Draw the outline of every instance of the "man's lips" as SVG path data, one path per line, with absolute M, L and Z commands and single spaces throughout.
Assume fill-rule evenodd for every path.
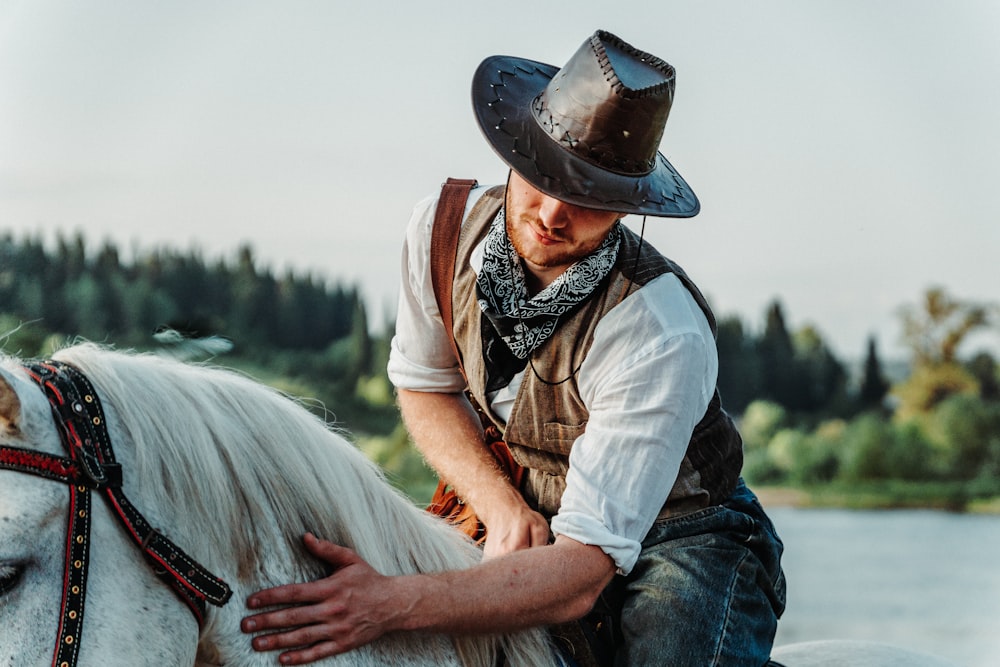
M 563 242 L 563 239 L 551 236 L 540 231 L 533 227 L 531 229 L 539 243 L 546 245 L 554 245 Z

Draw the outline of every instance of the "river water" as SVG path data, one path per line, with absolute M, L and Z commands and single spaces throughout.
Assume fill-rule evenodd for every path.
M 785 544 L 784 566 L 788 582 L 788 604 L 777 633 L 776 645 L 822 639 L 856 639 L 878 641 L 946 658 L 963 667 L 1000 667 L 1000 516 L 955 514 L 935 511 L 864 511 L 767 508 Z

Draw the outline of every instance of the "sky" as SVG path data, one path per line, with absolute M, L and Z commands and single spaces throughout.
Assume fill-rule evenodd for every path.
M 813 325 L 841 358 L 861 358 L 872 335 L 883 355 L 901 354 L 899 309 L 935 286 L 962 300 L 1000 302 L 1000 197 L 1000 5 L 992 0 L 949 2 L 918 0 L 752 0 L 505 2 L 286 0 L 131 2 L 104 0 L 0 0 L 0 233 L 83 233 L 92 248 L 111 239 L 127 255 L 160 247 L 200 250 L 207 258 L 234 258 L 239 245 L 250 244 L 261 265 L 359 286 L 375 322 L 395 312 L 401 239 L 413 205 L 451 176 L 501 183 L 506 170 L 482 138 L 471 113 L 469 83 L 479 61 L 493 54 L 515 55 L 561 66 L 596 29 L 605 29 L 677 68 L 677 94 L 660 149 L 700 196 L 702 212 L 692 220 L 647 219 L 645 236 L 688 271 L 721 316 L 735 315 L 759 332 L 768 304 L 780 301 L 790 330 Z

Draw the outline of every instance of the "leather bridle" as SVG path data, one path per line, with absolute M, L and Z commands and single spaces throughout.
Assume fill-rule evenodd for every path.
M 77 661 L 83 624 L 90 546 L 91 490 L 100 493 L 138 547 L 157 576 L 169 584 L 192 611 L 200 627 L 204 621 L 206 602 L 222 607 L 233 593 L 223 580 L 212 574 L 154 528 L 131 503 L 122 491 L 122 470 L 114 455 L 101 404 L 90 382 L 78 369 L 62 362 L 44 361 L 24 364 L 28 375 L 44 392 L 49 402 L 64 445 L 69 456 L 65 457 L 16 447 L 0 446 L 0 468 L 28 473 L 67 484 L 70 492 L 63 591 L 58 637 L 53 660 L 53 667 L 73 667 Z

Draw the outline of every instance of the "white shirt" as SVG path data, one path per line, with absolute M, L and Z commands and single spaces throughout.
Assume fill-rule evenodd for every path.
M 592 346 L 577 376 L 580 395 L 590 414 L 586 430 L 573 444 L 561 508 L 550 524 L 553 532 L 600 548 L 612 558 L 622 574 L 627 574 L 636 562 L 642 541 L 663 505 L 676 478 L 694 427 L 704 414 L 715 390 L 718 366 L 716 346 L 709 324 L 693 297 L 675 275 L 667 273 L 655 279 L 615 306 L 598 324 Z M 433 195 L 417 204 L 408 226 L 402 258 L 402 281 L 396 327 L 387 370 L 393 385 L 406 390 L 456 393 L 465 389 L 434 295 L 430 275 L 430 237 L 437 197 Z M 508 419 L 521 375 L 491 398 L 491 408 L 503 418 Z M 481 244 L 469 260 L 477 274 L 482 264 Z M 480 186 L 470 194 L 465 216 L 486 188 Z

